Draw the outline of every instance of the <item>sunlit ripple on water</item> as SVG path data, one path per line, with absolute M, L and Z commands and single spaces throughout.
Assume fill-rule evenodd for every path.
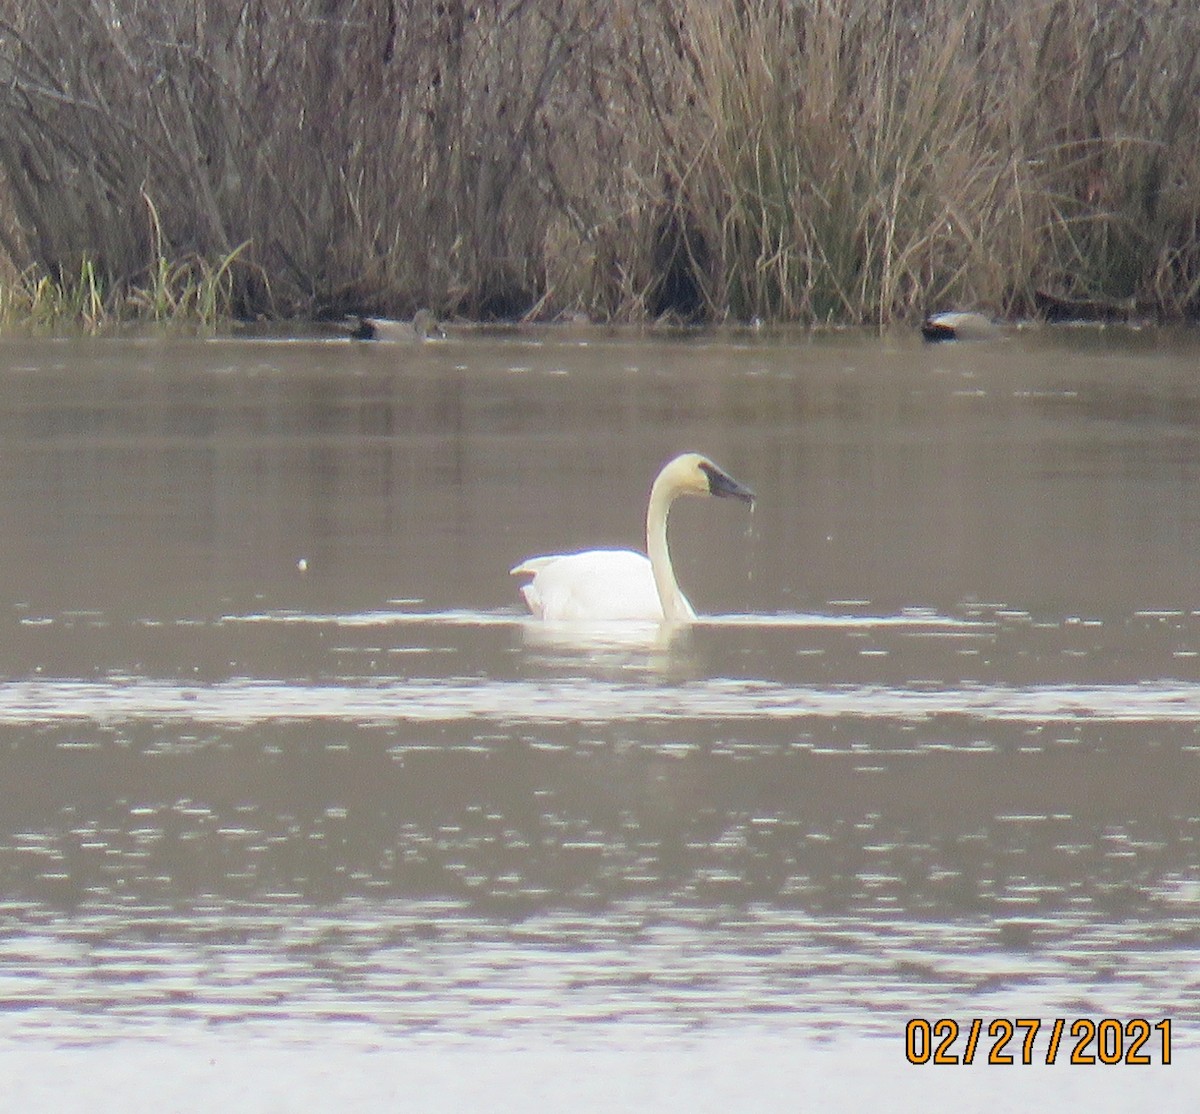
M 0 1039 L 35 1035 L 92 1041 L 182 1023 L 269 1025 L 307 1041 L 332 1022 L 368 1024 L 376 1044 L 422 1032 L 505 1036 L 526 1025 L 545 1038 L 586 1025 L 640 1022 L 677 1028 L 737 1026 L 759 1018 L 778 1028 L 802 1027 L 807 1037 L 847 1025 L 893 1039 L 917 999 L 925 1012 L 969 1014 L 1134 1012 L 1175 999 L 1195 960 L 1194 947 L 1154 952 L 1153 970 L 1115 979 L 1107 966 L 1126 963 L 1147 944 L 1137 927 L 1098 927 L 1058 917 L 1038 952 L 1012 951 L 980 937 L 978 929 L 898 920 L 866 926 L 835 917 L 757 908 L 726 912 L 624 904 L 598 915 L 548 914 L 501 926 L 471 914 L 461 903 L 441 901 L 378 905 L 355 901 L 323 909 L 280 895 L 271 906 L 201 905 L 179 909 L 92 905 L 0 941 L 5 1003 Z M 1099 974 L 1094 997 L 1074 984 L 1082 967 Z
M 1200 712 L 1200 684 L 1184 674 L 1137 682 L 1110 675 L 1096 646 L 1119 627 L 1081 620 L 1039 625 L 1024 612 L 981 607 L 956 618 L 919 610 L 876 615 L 852 613 L 714 617 L 664 648 L 654 627 L 613 638 L 548 629 L 510 611 L 271 612 L 124 625 L 113 639 L 134 663 L 171 637 L 179 657 L 167 676 L 128 666 L 90 675 L 77 664 L 0 683 L 0 715 L 15 776 L 46 755 L 56 770 L 0 850 L 12 894 L 9 934 L 0 933 L 0 990 L 10 1005 L 0 1032 L 92 1040 L 178 1023 L 270 1029 L 305 1041 L 335 1025 L 361 1026 L 377 1044 L 416 1033 L 599 1033 L 611 1024 L 690 1028 L 757 1025 L 868 1032 L 893 1039 L 910 1011 L 937 1014 L 1198 1013 L 1189 973 L 1197 947 L 1188 778 Z M 119 626 L 105 614 L 81 612 L 28 620 L 36 649 L 64 637 L 83 660 Z M 1191 642 L 1181 612 L 1143 613 L 1132 620 L 1168 655 Z M 1037 665 L 1024 673 L 975 664 L 1015 629 Z
M 277 719 L 371 724 L 487 721 L 501 724 L 586 723 L 605 721 L 774 721 L 839 718 L 914 724 L 940 717 L 961 717 L 980 722 L 1063 722 L 1164 723 L 1200 719 L 1200 681 L 1175 677 L 1121 683 L 1055 682 L 1022 685 L 981 679 L 861 683 L 834 678 L 821 685 L 764 677 L 672 676 L 671 663 L 682 659 L 672 633 L 651 625 L 560 626 L 536 623 L 510 612 L 420 611 L 402 609 L 337 615 L 285 611 L 222 616 L 206 629 L 313 629 L 380 630 L 383 646 L 389 630 L 434 630 L 519 632 L 526 646 L 562 655 L 547 662 L 572 669 L 534 670 L 535 676 L 499 677 L 477 673 L 441 676 L 357 676 L 344 664 L 316 682 L 310 677 L 235 676 L 183 683 L 133 672 L 111 673 L 104 678 L 34 677 L 0 683 L 0 724 L 34 724 L 88 721 L 119 723 L 137 719 L 235 726 Z M 895 615 L 837 614 L 732 615 L 703 620 L 694 631 L 716 638 L 739 632 L 777 637 L 792 629 L 849 638 L 883 636 L 964 640 L 960 654 L 974 654 L 1002 623 L 1030 622 L 1024 613 L 992 608 L 963 618 L 913 608 Z M 609 653 L 629 650 L 634 656 L 615 659 L 624 667 L 615 674 L 592 668 Z M 428 645 L 369 650 L 374 653 L 429 653 Z M 368 650 L 350 646 L 332 648 L 351 656 Z M 1137 618 L 1152 624 L 1163 616 L 1146 613 Z M 895 653 L 863 647 L 858 655 Z M 58 622 L 28 617 L 35 624 Z
M 972 685 L 954 689 L 895 688 L 879 686 L 809 687 L 722 678 L 671 685 L 629 684 L 585 678 L 497 681 L 473 678 L 320 684 L 245 678 L 207 684 L 179 684 L 139 676 L 99 681 L 62 679 L 13 681 L 0 685 L 0 724 L 45 724 L 68 721 L 122 722 L 149 718 L 159 722 L 248 724 L 270 720 L 325 720 L 357 723 L 483 721 L 520 724 L 638 720 L 780 720 L 839 717 L 916 723 L 940 716 L 961 716 L 985 722 L 1174 722 L 1200 719 L 1200 683 L 1174 680 L 1136 684 L 1037 686 Z
M 624 630 L 638 633 L 658 629 L 651 624 L 634 623 L 588 624 L 546 624 L 510 611 L 478 611 L 463 609 L 432 611 L 388 609 L 338 614 L 283 610 L 224 615 L 218 621 L 229 624 L 322 624 L 351 627 L 429 625 L 480 626 L 527 624 L 535 628 L 602 635 L 606 632 L 618 638 Z M 991 625 L 987 618 L 945 616 L 924 608 L 912 608 L 893 615 L 862 613 L 802 613 L 738 614 L 703 616 L 696 623 L 702 627 L 812 628 L 817 627 L 862 628 L 895 627 L 968 629 Z

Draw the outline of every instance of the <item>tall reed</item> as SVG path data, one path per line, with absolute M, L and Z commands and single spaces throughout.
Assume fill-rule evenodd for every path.
M 0 17 L 0 211 L 0 244 L 16 272 L 45 277 L 115 313 L 145 316 L 435 310 L 477 316 L 546 315 L 579 308 L 599 317 L 767 318 L 880 323 L 954 303 L 1025 313 L 1040 295 L 1124 300 L 1170 317 L 1200 312 L 1200 9 L 1185 0 L 691 0 L 484 0 L 215 0 L 185 5 L 135 0 L 10 0 Z

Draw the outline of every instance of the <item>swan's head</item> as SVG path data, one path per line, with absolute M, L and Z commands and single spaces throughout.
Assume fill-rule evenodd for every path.
M 655 483 L 655 487 L 663 486 L 671 495 L 688 494 L 735 498 L 752 504 L 754 500 L 753 492 L 736 480 L 708 458 L 698 453 L 685 453 L 670 461 L 663 469 Z

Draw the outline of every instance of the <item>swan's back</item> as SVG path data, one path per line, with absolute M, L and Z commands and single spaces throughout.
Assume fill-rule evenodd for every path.
M 574 622 L 609 621 L 662 621 L 663 610 L 647 556 L 631 550 L 601 549 L 568 554 L 529 558 L 511 570 L 512 575 L 532 575 L 533 580 L 520 589 L 532 614 L 542 620 Z M 690 605 L 684 601 L 691 618 L 695 617 Z

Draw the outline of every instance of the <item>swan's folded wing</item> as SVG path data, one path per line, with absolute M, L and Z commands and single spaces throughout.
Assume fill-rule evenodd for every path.
M 533 575 L 533 580 L 520 589 L 532 614 L 544 620 L 578 622 L 623 620 L 659 621 L 663 614 L 649 561 L 644 555 L 628 550 L 591 550 L 573 554 L 541 556 L 527 559 L 510 570 L 513 575 Z
M 510 575 L 516 576 L 521 575 L 535 575 L 543 568 L 554 561 L 561 560 L 561 556 L 547 555 L 548 556 L 530 557 L 510 569 Z

